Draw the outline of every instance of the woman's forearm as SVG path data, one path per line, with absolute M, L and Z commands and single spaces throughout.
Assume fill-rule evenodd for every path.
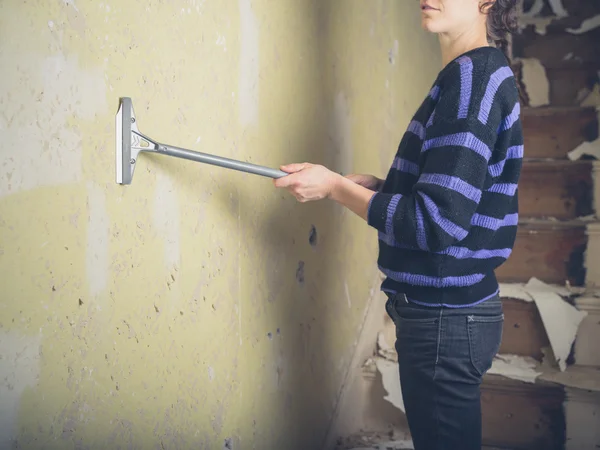
M 336 182 L 331 192 L 330 199 L 346 207 L 366 221 L 368 220 L 368 205 L 375 192 L 371 190 L 359 185 L 352 181 L 341 176 Z

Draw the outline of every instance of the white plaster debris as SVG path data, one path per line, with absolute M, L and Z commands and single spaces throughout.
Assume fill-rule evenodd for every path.
M 556 16 L 558 18 L 564 18 L 568 17 L 568 13 L 562 4 L 562 0 L 548 0 L 548 2 L 553 12 Z
M 529 102 L 529 107 L 536 107 L 548 105 L 550 102 L 550 84 L 545 69 L 539 60 L 534 58 L 524 58 L 519 60 L 522 64 L 522 80 Z
M 544 283 L 536 279 L 531 279 L 526 286 L 527 291 L 532 297 L 538 309 L 558 365 L 561 371 L 566 370 L 566 361 L 569 355 L 573 343 L 576 336 L 579 325 L 587 313 L 579 310 L 565 301 L 557 292 L 555 288 Z
M 376 358 L 375 362 L 377 369 L 381 375 L 383 386 L 387 394 L 384 399 L 403 412 L 405 412 L 405 409 L 401 390 L 398 363 L 381 358 Z
M 593 157 L 600 160 L 600 138 L 595 139 L 597 140 L 584 142 L 570 152 L 568 154 L 568 158 L 573 161 L 579 159 L 585 155 Z M 600 123 L 600 89 L 597 83 L 594 89 L 586 99 L 582 102 L 581 106 L 596 106 L 598 118 L 598 123 Z
M 555 359 L 561 371 L 566 370 L 566 362 L 581 322 L 587 313 L 579 310 L 561 298 L 573 295 L 573 291 L 565 287 L 549 285 L 535 278 L 531 278 L 527 284 L 500 284 L 500 296 L 506 298 L 512 298 L 528 302 L 535 302 L 548 336 Z M 503 359 L 503 364 L 515 364 L 515 360 Z M 503 367 L 502 363 L 497 363 L 496 369 Z M 520 365 L 523 361 L 517 361 Z
M 579 104 L 583 107 L 600 107 L 600 84 L 596 83 L 591 91 L 588 90 L 587 94 L 582 100 Z M 600 80 L 600 73 L 599 71 L 598 76 Z M 599 119 L 600 117 L 600 109 L 599 111 Z
M 568 158 L 573 161 L 578 160 L 585 155 L 586 156 L 590 156 L 600 160 L 600 139 L 596 139 L 595 141 L 591 141 L 584 142 L 572 151 L 568 153 Z
M 556 285 L 550 285 L 542 283 L 541 281 L 534 277 L 527 283 L 499 283 L 500 289 L 500 296 L 504 298 L 511 298 L 528 302 L 533 302 L 534 298 L 530 290 L 531 285 L 535 288 L 539 283 L 544 284 L 546 290 L 550 290 L 560 296 L 565 297 L 569 297 L 580 292 L 569 287 Z
M 553 13 L 551 16 L 539 16 L 544 7 L 544 0 L 535 0 L 535 2 L 526 13 L 523 9 L 522 2 L 518 2 L 519 8 L 518 14 L 520 19 L 519 22 L 519 27 L 522 29 L 529 25 L 533 25 L 536 33 L 541 35 L 545 35 L 547 31 L 547 28 L 554 20 L 568 17 L 568 13 L 564 7 L 561 0 L 548 0 L 549 5 Z
M 543 373 L 536 370 L 538 364 L 536 360 L 532 358 L 515 355 L 505 354 L 500 354 L 495 357 L 491 368 L 487 373 L 494 375 L 500 375 L 508 378 L 526 382 L 529 383 L 533 383 Z
M 505 283 L 500 283 L 500 296 L 504 298 L 510 298 L 520 300 L 527 302 L 532 302 L 533 298 L 527 291 L 524 284 L 517 283 L 513 284 Z
M 544 0 L 535 0 L 535 2 L 527 12 L 523 11 L 523 5 L 521 1 L 517 3 L 519 9 L 518 14 L 520 18 L 519 23 L 519 27 L 522 29 L 529 25 L 533 25 L 536 33 L 545 36 L 547 28 L 556 17 L 540 17 L 538 16 L 544 8 Z
M 589 18 L 585 20 L 581 23 L 579 28 L 575 29 L 571 28 L 568 28 L 564 31 L 574 34 L 583 34 L 596 28 L 600 27 L 600 15 L 596 15 L 596 16 Z

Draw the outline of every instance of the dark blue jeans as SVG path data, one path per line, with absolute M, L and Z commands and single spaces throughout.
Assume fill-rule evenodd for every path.
M 498 352 L 502 336 L 503 316 L 501 300 L 497 296 L 479 305 L 458 309 L 442 307 L 426 307 L 407 302 L 403 293 L 390 297 L 386 304 L 386 310 L 396 325 L 396 350 L 398 354 L 401 386 L 407 418 L 415 450 L 481 450 L 482 436 L 480 386 L 483 376 L 490 368 L 494 357 Z

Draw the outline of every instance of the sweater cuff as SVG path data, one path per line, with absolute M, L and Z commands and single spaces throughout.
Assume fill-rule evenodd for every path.
M 386 224 L 389 204 L 392 196 L 377 192 L 371 197 L 368 207 L 367 224 L 384 233 L 386 232 Z

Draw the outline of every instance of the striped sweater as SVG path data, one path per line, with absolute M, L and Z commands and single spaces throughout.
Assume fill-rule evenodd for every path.
M 492 47 L 483 47 L 469 51 L 449 63 L 439 74 L 430 92 L 414 116 L 401 140 L 395 159 L 384 183 L 369 203 L 368 224 L 379 231 L 379 267 L 385 276 L 382 286 L 384 292 L 405 294 L 408 300 L 425 305 L 456 307 L 476 304 L 498 294 L 498 284 L 494 272 L 510 255 L 515 241 L 518 218 L 518 184 L 523 156 L 523 141 L 518 92 L 513 74 L 502 51 Z

